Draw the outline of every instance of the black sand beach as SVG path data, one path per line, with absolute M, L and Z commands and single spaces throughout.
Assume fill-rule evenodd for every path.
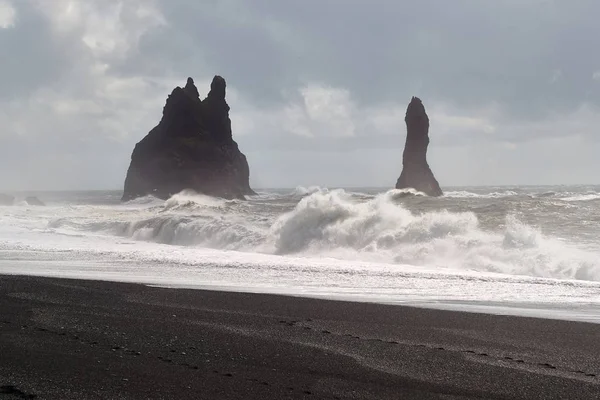
M 316 300 L 268 295 L 152 288 L 141 285 L 25 277 L 0 276 L 0 399 L 420 399 L 600 399 L 600 325 L 572 322 L 419 309 L 407 307 Z

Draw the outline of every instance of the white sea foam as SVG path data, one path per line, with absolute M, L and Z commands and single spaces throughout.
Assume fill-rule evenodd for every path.
M 268 213 L 255 212 L 244 202 L 217 199 L 188 192 L 177 194 L 160 206 L 146 203 L 111 207 L 79 208 L 50 213 L 64 216 L 38 222 L 37 229 L 62 234 L 106 234 L 165 244 L 204 247 L 216 249 L 308 257 L 327 257 L 350 260 L 419 266 L 433 266 L 447 268 L 564 279 L 600 280 L 600 258 L 597 253 L 587 251 L 545 235 L 509 213 L 498 230 L 484 230 L 474 212 L 451 212 L 443 210 L 419 213 L 412 212 L 399 202 L 406 192 L 392 190 L 367 200 L 358 199 L 343 190 L 320 190 L 302 198 L 292 210 L 279 216 Z
M 561 200 L 566 201 L 578 202 L 579 201 L 586 201 L 599 200 L 600 198 L 600 193 L 594 192 L 590 193 L 580 194 L 574 194 L 570 196 L 561 198 Z
M 301 197 L 315 193 L 325 191 L 328 189 L 324 189 L 318 186 L 308 186 L 310 187 L 297 186 L 290 194 L 291 196 L 296 197 Z
M 209 207 L 218 207 L 223 206 L 226 202 L 226 200 L 205 195 L 199 194 L 191 190 L 185 190 L 181 192 L 172 196 L 164 203 L 165 209 L 178 208 L 184 207 L 183 208 L 191 206 L 194 207 L 200 207 L 204 206 Z
M 153 196 L 149 195 L 141 197 L 131 200 L 127 201 L 125 204 L 132 205 L 159 205 L 163 203 L 163 201 Z
M 443 199 L 432 199 L 406 191 L 393 190 L 377 194 L 315 188 L 297 189 L 288 194 L 260 194 L 247 201 L 215 199 L 190 192 L 182 192 L 165 201 L 149 197 L 121 204 L 82 205 L 61 203 L 46 207 L 13 206 L 0 208 L 0 272 L 132 281 L 163 285 L 211 287 L 388 302 L 507 302 L 513 304 L 544 304 L 546 308 L 596 306 L 600 303 L 600 250 L 598 246 L 580 246 L 577 241 L 558 237 L 523 221 L 524 215 L 509 210 L 497 218 L 498 209 L 487 210 L 497 223 L 490 224 L 487 215 L 468 211 L 446 210 Z M 530 212 L 538 212 L 539 200 L 524 198 L 520 207 L 529 207 Z M 548 200 L 540 215 L 548 215 L 556 200 Z
M 495 192 L 480 194 L 463 190 L 459 191 L 449 191 L 444 193 L 444 197 L 451 198 L 501 198 L 509 197 L 518 195 L 518 193 L 514 191 L 508 190 L 499 192 Z
M 600 280 L 600 259 L 597 253 L 589 253 L 554 239 L 546 237 L 538 230 L 520 222 L 516 217 L 510 215 L 506 217 L 504 230 L 491 233 L 480 228 L 478 219 L 473 212 L 457 213 L 438 211 L 416 215 L 393 201 L 397 191 L 387 192 L 368 202 L 356 202 L 342 190 L 325 193 L 316 193 L 301 200 L 294 210 L 278 219 L 271 232 L 277 254 L 315 254 L 340 258 L 426 266 L 432 265 L 457 269 L 495 272 L 511 274 L 573 279 Z

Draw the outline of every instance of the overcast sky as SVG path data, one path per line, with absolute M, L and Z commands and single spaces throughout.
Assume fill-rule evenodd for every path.
M 249 160 L 253 187 L 338 186 L 393 186 L 400 173 L 405 134 L 404 113 L 412 95 L 421 97 L 431 118 L 429 163 L 442 186 L 465 185 L 600 183 L 600 23 L 600 1 L 594 0 L 418 0 L 81 0 L 0 0 L 0 190 L 41 189 L 121 189 L 133 146 L 158 123 L 168 93 L 192 75 L 203 98 L 215 73 L 226 78 L 234 137 Z

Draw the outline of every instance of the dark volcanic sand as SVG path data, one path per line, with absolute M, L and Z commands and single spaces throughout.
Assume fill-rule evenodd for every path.
M 428 399 L 490 398 L 495 399 L 600 399 L 600 325 L 582 323 L 420 309 L 406 307 L 327 301 L 277 296 L 191 290 L 149 288 L 141 285 L 25 277 L 0 276 L 0 399 Z

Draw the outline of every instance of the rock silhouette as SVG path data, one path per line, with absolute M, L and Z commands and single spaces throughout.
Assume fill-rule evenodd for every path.
M 192 78 L 188 78 L 184 88 L 176 87 L 169 96 L 164 107 L 161 121 L 135 146 L 125 181 L 122 200 L 126 201 L 149 194 L 164 199 L 185 189 L 190 189 L 203 194 L 231 199 L 254 194 L 249 184 L 249 167 L 245 156 L 239 149 L 237 143 L 233 140 L 229 115 L 230 108 L 225 99 L 226 83 L 222 77 L 216 75 L 211 84 L 211 89 L 206 99 L 202 100 Z
M 405 119 L 407 130 L 406 142 L 403 154 L 403 169 L 396 183 L 396 189 L 412 188 L 431 196 L 441 196 L 443 193 L 427 162 L 426 155 L 429 142 L 428 129 L 429 131 L 429 119 L 421 100 L 417 97 L 413 97 L 407 109 Z

